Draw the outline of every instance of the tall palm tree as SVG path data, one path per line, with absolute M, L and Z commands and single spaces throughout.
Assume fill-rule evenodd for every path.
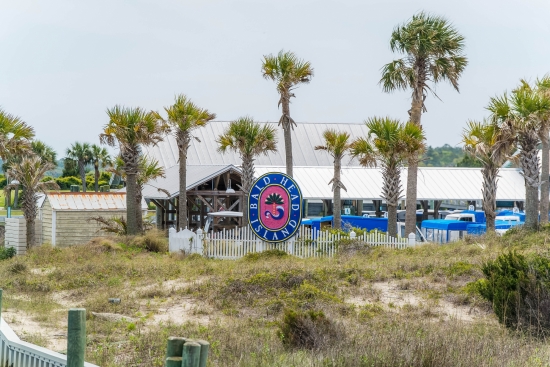
M 229 150 L 239 153 L 242 161 L 243 178 L 242 183 L 242 187 L 245 203 L 247 203 L 248 195 L 254 179 L 254 162 L 257 156 L 266 155 L 270 152 L 277 152 L 277 137 L 275 128 L 267 124 L 260 124 L 256 122 L 250 117 L 242 117 L 234 121 L 232 121 L 217 141 L 219 145 L 218 151 L 224 153 Z M 244 210 L 243 217 L 243 223 L 248 223 L 248 210 Z
M 38 193 L 44 192 L 48 189 L 59 189 L 58 185 L 53 181 L 42 182 L 46 172 L 56 167 L 52 163 L 43 161 L 40 157 L 32 155 L 23 157 L 20 162 L 14 163 L 8 171 L 10 177 L 18 181 L 23 188 L 22 199 L 22 206 L 24 215 L 26 222 L 26 229 L 27 249 L 35 245 L 35 221 L 38 209 L 36 203 Z M 11 184 L 6 186 L 5 190 L 8 192 L 16 185 Z
M 502 129 L 509 129 L 509 136 L 514 136 L 519 149 L 519 160 L 526 186 L 526 200 L 525 204 L 526 214 L 525 226 L 537 230 L 539 223 L 539 190 L 540 182 L 539 171 L 538 146 L 540 142 L 540 130 L 542 122 L 547 119 L 550 112 L 550 100 L 542 96 L 535 91 L 523 88 L 513 90 L 510 96 L 506 95 L 492 98 L 487 109 L 491 112 L 493 120 L 500 125 Z
M 143 231 L 143 216 L 141 212 L 142 194 L 144 186 L 150 181 L 154 180 L 161 177 L 165 177 L 165 171 L 164 167 L 160 165 L 158 161 L 142 154 L 139 159 L 138 173 L 136 177 L 137 185 L 137 191 L 135 200 L 138 209 L 136 212 L 136 219 L 139 233 Z M 108 171 L 119 176 L 126 178 L 126 175 L 123 169 L 124 163 L 121 157 L 117 156 Z
M 78 164 L 80 176 L 82 183 L 83 192 L 86 192 L 86 174 L 85 169 L 86 165 L 90 163 L 92 155 L 90 143 L 84 143 L 74 142 L 66 151 L 66 159 L 72 160 Z
M 333 205 L 334 227 L 340 229 L 341 227 L 341 189 L 347 190 L 341 180 L 341 161 L 350 148 L 349 134 L 345 132 L 338 132 L 333 129 L 328 129 L 323 132 L 323 137 L 326 145 L 321 146 L 316 146 L 314 150 L 326 150 L 334 159 L 334 174 L 332 179 L 328 184 L 332 183 L 333 197 Z
M 411 20 L 405 24 L 397 26 L 392 33 L 390 41 L 390 47 L 392 51 L 404 54 L 403 58 L 395 60 L 385 65 L 382 70 L 382 77 L 380 82 L 385 92 L 392 92 L 396 90 L 411 90 L 412 94 L 411 108 L 409 112 L 411 122 L 421 127 L 421 119 L 422 113 L 427 111 L 424 102 L 429 91 L 435 94 L 433 90 L 436 83 L 447 81 L 458 91 L 458 81 L 467 64 L 467 59 L 462 53 L 464 46 L 464 38 L 445 18 L 434 16 L 422 12 L 413 16 Z M 408 169 L 406 203 L 406 233 L 414 233 L 416 224 L 417 173 L 419 157 L 411 157 L 408 161 Z
M 296 124 L 290 115 L 290 98 L 295 97 L 293 90 L 300 84 L 309 83 L 313 75 L 313 69 L 310 62 L 299 59 L 294 53 L 281 50 L 276 56 L 272 55 L 264 55 L 262 67 L 263 78 L 272 80 L 276 83 L 278 92 L 280 96 L 278 105 L 282 107 L 282 115 L 278 123 L 282 126 L 284 134 L 286 170 L 287 175 L 292 177 L 293 173 L 293 165 L 292 148 L 291 131 Z
M 116 105 L 116 106 L 107 110 L 109 121 L 104 128 L 104 132 L 99 136 L 101 144 L 106 144 L 110 146 L 114 146 L 118 145 L 123 163 L 123 168 L 127 176 L 126 185 L 127 195 L 126 199 L 127 209 L 127 230 L 129 235 L 134 235 L 138 233 L 137 213 L 140 209 L 136 204 L 137 188 L 137 176 L 139 172 L 140 149 L 140 145 L 148 146 L 156 144 L 163 140 L 163 135 L 167 130 L 166 125 L 158 119 L 158 114 L 154 112 L 149 112 L 141 108 L 129 108 Z
M 462 137 L 465 152 L 482 164 L 483 185 L 482 189 L 483 201 L 483 209 L 485 213 L 486 219 L 487 232 L 495 230 L 496 206 L 497 180 L 500 167 L 504 164 L 512 152 L 514 137 L 509 135 L 510 131 L 502 128 L 497 124 L 486 120 L 482 122 L 474 121 L 468 121 L 467 126 L 464 130 Z
M 398 201 L 402 191 L 400 174 L 404 163 L 412 157 L 414 159 L 425 150 L 424 135 L 421 127 L 411 122 L 404 124 L 386 117 L 387 118 L 371 118 L 365 122 L 370 134 L 367 138 L 360 138 L 352 143 L 351 152 L 353 157 L 358 157 L 361 165 L 366 166 L 381 165 L 383 178 L 382 197 L 387 201 L 388 211 L 388 235 L 397 237 L 397 209 Z M 407 233 L 415 233 L 416 227 L 413 231 Z
M 195 139 L 199 142 L 199 139 L 193 136 L 193 130 L 206 126 L 212 120 L 217 116 L 213 113 L 210 113 L 207 109 L 203 109 L 194 104 L 186 95 L 181 94 L 176 96 L 174 104 L 165 108 L 167 115 L 167 122 L 175 139 L 178 146 L 179 164 L 179 187 L 178 210 L 178 227 L 182 229 L 188 227 L 186 174 L 187 170 L 187 153 L 192 140 Z
M 110 156 L 106 148 L 100 146 L 95 144 L 90 147 L 90 161 L 93 163 L 95 172 L 94 181 L 95 192 L 99 192 L 98 180 L 99 182 L 99 174 L 100 174 L 99 170 L 100 166 L 104 167 L 112 165 L 112 161 Z

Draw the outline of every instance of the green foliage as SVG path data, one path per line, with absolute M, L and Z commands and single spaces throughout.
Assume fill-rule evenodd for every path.
M 460 159 L 456 162 L 456 166 L 459 167 L 482 167 L 482 163 L 477 159 L 474 158 L 469 155 L 464 155 L 462 159 Z
M 5 247 L 0 247 L 0 260 L 3 260 L 11 258 L 15 256 L 16 254 L 16 249 L 12 247 L 7 248 Z
M 61 176 L 62 177 L 69 177 L 78 176 L 79 174 L 78 163 L 72 159 L 66 158 L 64 159 L 63 160 L 63 170 Z
M 0 177 L 0 189 L 3 189 L 7 184 L 7 180 L 5 176 L 6 175 L 1 174 Z
M 539 334 L 546 334 L 550 329 L 550 259 L 539 255 L 534 255 L 529 258 L 512 251 L 501 255 L 493 261 L 488 262 L 481 268 L 486 278 L 475 283 L 480 294 L 492 303 L 494 311 L 500 322 L 509 327 L 527 329 L 531 330 Z
M 72 184 L 73 185 L 81 185 L 82 183 L 81 179 L 77 177 L 73 176 L 68 176 L 66 177 L 61 177 L 57 179 L 56 178 L 56 182 L 60 188 L 60 190 L 69 190 Z
M 461 147 L 453 147 L 448 144 L 444 144 L 443 146 L 439 147 L 433 147 L 429 146 L 426 151 L 423 158 L 419 164 L 419 166 L 434 167 L 453 167 L 457 166 L 458 162 L 463 162 L 465 154 Z
M 282 341 L 286 346 L 294 348 L 315 349 L 321 348 L 337 338 L 340 333 L 336 324 L 329 319 L 322 311 L 311 310 L 305 311 L 298 311 L 287 309 L 284 313 L 280 326 L 279 335 Z

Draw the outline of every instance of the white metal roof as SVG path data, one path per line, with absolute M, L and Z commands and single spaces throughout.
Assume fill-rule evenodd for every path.
M 292 132 L 293 152 L 293 161 L 296 166 L 329 166 L 333 164 L 333 159 L 326 151 L 314 151 L 314 146 L 325 145 L 322 136 L 324 130 L 330 128 L 349 133 L 352 140 L 359 137 L 367 136 L 368 130 L 364 123 L 348 124 L 306 123 L 298 123 Z M 242 164 L 239 155 L 233 152 L 222 154 L 218 152 L 218 145 L 216 141 L 230 123 L 227 122 L 211 122 L 206 127 L 195 130 L 194 135 L 199 138 L 200 142 L 193 140 L 188 151 L 187 165 L 223 165 L 232 164 L 236 166 Z M 166 169 L 174 166 L 178 163 L 178 150 L 174 137 L 170 135 L 156 146 L 142 147 L 144 153 L 150 157 L 158 160 Z M 278 130 L 278 152 L 270 153 L 266 156 L 261 156 L 256 159 L 256 164 L 260 165 L 279 166 L 285 165 L 283 130 L 274 123 L 270 123 Z M 343 162 L 344 165 L 358 165 L 357 160 L 346 157 Z
M 481 191 L 483 179 L 479 168 L 420 167 L 418 174 L 418 181 L 417 200 L 478 200 L 482 199 Z M 342 199 L 380 199 L 383 180 L 380 169 L 374 168 L 351 167 L 342 167 L 342 180 L 348 191 L 341 190 Z M 295 167 L 293 171 L 294 178 L 300 186 L 304 198 L 311 199 L 332 199 L 333 195 L 331 187 L 328 183 L 333 177 L 333 166 L 317 167 Z M 525 200 L 525 193 L 524 180 L 518 169 L 504 168 L 500 170 L 498 183 L 497 200 L 509 201 L 514 200 Z M 258 166 L 255 171 L 257 176 L 270 172 L 285 172 L 284 166 L 275 167 L 271 166 Z M 403 168 L 401 179 L 403 190 L 403 198 L 405 197 L 406 187 L 407 169 Z
M 150 181 L 145 185 L 142 194 L 144 198 L 151 199 L 166 199 L 167 197 L 165 193 L 159 192 L 158 188 L 166 190 L 170 193 L 170 198 L 179 195 L 179 165 L 174 165 L 166 170 L 166 177 Z M 224 165 L 187 165 L 187 190 L 190 190 L 201 184 L 210 180 L 219 175 L 230 171 L 240 173 L 241 170 L 231 164 L 226 164 Z
M 87 193 L 79 192 L 48 192 L 47 198 L 53 210 L 126 210 L 126 194 L 118 192 L 113 193 L 111 192 L 85 192 Z

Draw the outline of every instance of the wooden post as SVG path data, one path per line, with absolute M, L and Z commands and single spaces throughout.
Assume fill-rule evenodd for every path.
M 169 337 L 167 343 L 167 349 L 166 354 L 165 367 L 182 367 L 182 362 L 183 346 L 186 340 L 185 338 L 177 337 Z
M 1 320 L 2 308 L 2 301 L 3 291 L 0 287 L 0 318 Z
M 187 341 L 184 345 L 183 350 L 182 367 L 199 367 L 201 352 L 201 345 L 196 342 Z
M 68 325 L 67 348 L 67 367 L 84 367 L 86 344 L 86 310 L 82 308 L 74 308 L 69 310 L 68 315 Z
M 210 345 L 207 341 L 201 340 L 197 340 L 196 342 L 201 345 L 200 346 L 200 362 L 198 366 L 199 367 L 206 367 L 207 363 L 208 356 L 209 350 L 209 345 Z

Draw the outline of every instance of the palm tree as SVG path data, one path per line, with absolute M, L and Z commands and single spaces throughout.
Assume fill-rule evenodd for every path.
M 383 67 L 380 83 L 385 92 L 392 92 L 396 90 L 411 90 L 412 94 L 411 108 L 409 112 L 411 122 L 421 127 L 421 116 L 426 110 L 424 102 L 429 91 L 435 94 L 433 90 L 436 83 L 447 81 L 458 91 L 458 80 L 467 64 L 467 59 L 462 54 L 464 46 L 464 38 L 446 19 L 421 12 L 413 16 L 408 23 L 397 26 L 392 33 L 390 41 L 391 51 L 405 54 L 403 58 L 395 60 Z M 408 161 L 408 169 L 406 203 L 406 233 L 414 233 L 416 224 L 417 172 L 419 157 L 410 157 Z
M 179 187 L 178 210 L 178 226 L 182 229 L 188 227 L 186 174 L 187 170 L 187 153 L 192 140 L 201 141 L 193 135 L 193 130 L 206 126 L 212 120 L 216 117 L 216 115 L 195 105 L 186 95 L 181 94 L 176 97 L 173 105 L 165 108 L 167 115 L 167 122 L 171 129 L 171 131 L 175 138 L 178 146 L 179 162 Z
M 147 182 L 154 180 L 160 177 L 165 177 L 165 169 L 160 165 L 158 161 L 142 154 L 139 159 L 138 173 L 136 177 L 137 184 L 136 205 L 138 209 L 136 212 L 136 219 L 139 233 L 143 231 L 143 216 L 141 212 L 142 194 L 143 189 Z M 121 157 L 118 155 L 108 171 L 122 177 L 127 177 L 123 169 L 124 163 Z
M 267 124 L 262 125 L 256 122 L 250 117 L 243 117 L 231 122 L 225 131 L 219 137 L 217 141 L 219 145 L 218 151 L 224 153 L 229 150 L 239 153 L 242 161 L 242 172 L 243 170 L 242 188 L 245 204 L 247 201 L 249 192 L 254 179 L 254 162 L 257 156 L 266 155 L 270 152 L 277 152 L 277 137 L 275 128 Z M 248 210 L 244 210 L 243 217 L 243 223 L 248 223 Z
M 348 191 L 340 179 L 341 175 L 341 160 L 348 151 L 350 147 L 349 134 L 345 132 L 338 132 L 333 129 L 328 129 L 323 132 L 323 137 L 325 141 L 325 145 L 321 146 L 316 146 L 314 150 L 326 150 L 334 159 L 334 174 L 332 179 L 328 184 L 332 183 L 333 197 L 333 201 L 334 209 L 333 207 L 334 224 L 335 228 L 340 229 L 341 227 L 341 188 Z
M 375 166 L 379 164 L 382 169 L 382 176 L 384 181 L 382 189 L 382 197 L 386 200 L 388 208 L 388 235 L 397 237 L 397 209 L 398 201 L 402 191 L 400 173 L 405 162 L 412 157 L 414 159 L 425 150 L 424 135 L 421 127 L 411 122 L 402 125 L 398 120 L 387 118 L 372 118 L 366 121 L 366 125 L 369 130 L 369 137 L 361 138 L 352 143 L 351 152 L 353 157 L 358 157 L 361 165 L 366 166 Z M 414 231 L 408 233 L 415 233 L 416 227 Z
M 140 209 L 136 206 L 137 186 L 137 176 L 139 172 L 140 149 L 140 145 L 146 146 L 156 144 L 162 140 L 163 135 L 167 130 L 167 126 L 158 119 L 158 114 L 154 112 L 148 112 L 141 108 L 126 108 L 118 105 L 106 111 L 109 117 L 109 123 L 104 127 L 104 132 L 99 136 L 101 144 L 106 144 L 110 146 L 118 146 L 120 150 L 120 155 L 123 162 L 123 168 L 127 176 L 126 185 L 127 195 L 126 199 L 127 209 L 127 226 L 129 235 L 134 235 L 138 233 L 137 213 Z
M 50 146 L 39 140 L 35 140 L 31 142 L 31 149 L 34 154 L 41 158 L 44 162 L 48 162 L 57 165 L 57 152 Z
M 99 182 L 99 173 L 100 175 L 99 169 L 100 165 L 104 167 L 112 165 L 112 161 L 110 156 L 106 148 L 100 146 L 95 144 L 93 144 L 90 149 L 90 160 L 94 165 L 95 174 L 94 178 L 94 182 L 95 192 L 99 192 L 98 180 Z
M 285 150 L 286 174 L 292 177 L 293 169 L 291 131 L 296 124 L 290 115 L 290 98 L 295 97 L 293 90 L 300 84 L 309 83 L 314 74 L 310 62 L 299 59 L 294 53 L 281 50 L 277 56 L 271 55 L 264 55 L 262 67 L 263 78 L 272 80 L 276 83 L 278 92 L 280 96 L 278 105 L 282 107 L 282 115 L 278 123 L 282 126 L 284 134 Z
M 508 136 L 514 136 L 519 149 L 519 160 L 523 173 L 526 189 L 526 200 L 525 204 L 526 214 L 525 226 L 534 229 L 538 229 L 539 219 L 539 190 L 540 182 L 539 171 L 538 146 L 540 142 L 540 131 L 542 122 L 546 120 L 550 111 L 550 100 L 542 96 L 535 91 L 523 88 L 512 91 L 510 97 L 506 94 L 500 97 L 492 98 L 487 109 L 491 112 L 493 120 L 503 129 L 509 130 Z
M 74 162 L 78 164 L 80 176 L 82 183 L 83 192 L 86 192 L 86 174 L 85 169 L 86 165 L 90 163 L 92 155 L 90 143 L 82 143 L 76 142 L 69 147 L 66 152 L 67 159 L 73 160 Z
M 26 229 L 27 249 L 35 245 L 35 221 L 38 209 L 36 203 L 38 193 L 43 192 L 45 193 L 47 189 L 59 189 L 58 185 L 53 181 L 42 182 L 46 172 L 56 167 L 52 163 L 43 161 L 39 156 L 24 156 L 20 162 L 14 163 L 8 172 L 11 177 L 19 182 L 23 189 L 22 198 L 22 203 L 23 211 L 26 222 Z M 11 184 L 6 186 L 5 190 L 8 192 L 16 185 Z
M 477 160 L 482 164 L 483 185 L 482 189 L 483 201 L 483 209 L 485 213 L 486 219 L 487 232 L 494 231 L 495 227 L 496 207 L 497 180 L 500 167 L 503 165 L 509 156 L 513 147 L 513 136 L 509 136 L 509 130 L 501 128 L 498 124 L 488 121 L 479 122 L 477 121 L 469 121 L 462 135 L 462 141 L 464 145 L 464 149 L 467 154 Z

